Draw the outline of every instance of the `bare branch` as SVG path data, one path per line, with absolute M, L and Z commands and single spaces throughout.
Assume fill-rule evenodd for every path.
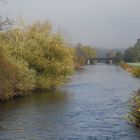
M 3 20 L 4 19 L 0 18 L 0 31 L 7 29 L 11 27 L 13 23 L 12 19 L 11 21 L 8 17 Z

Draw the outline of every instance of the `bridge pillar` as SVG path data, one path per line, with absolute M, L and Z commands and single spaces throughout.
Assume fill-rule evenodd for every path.
M 112 64 L 112 60 L 109 60 L 109 63 Z
M 87 65 L 90 65 L 90 60 L 87 60 Z

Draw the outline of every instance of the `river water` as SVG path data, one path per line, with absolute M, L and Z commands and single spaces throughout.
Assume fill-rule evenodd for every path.
M 140 133 L 135 127 L 130 124 L 124 119 L 127 114 L 128 110 L 128 101 L 132 93 L 137 90 L 140 86 L 140 80 L 132 77 L 131 75 L 124 71 L 120 67 L 113 65 L 99 64 L 97 65 L 85 66 L 84 69 L 78 71 L 70 78 L 69 82 L 55 92 L 44 92 L 36 93 L 20 98 L 9 101 L 10 102 L 0 103 L 0 140 L 140 140 Z

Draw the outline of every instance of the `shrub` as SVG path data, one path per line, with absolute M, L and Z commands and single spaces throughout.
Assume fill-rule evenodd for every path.
M 139 91 L 135 93 L 130 101 L 130 111 L 128 117 L 130 122 L 134 124 L 135 126 L 140 127 L 140 89 Z
M 28 66 L 25 62 L 19 61 L 15 59 L 10 55 L 6 49 L 5 50 L 1 44 L 0 49 L 0 100 L 3 100 L 11 98 L 14 96 L 16 96 L 22 92 L 24 91 L 33 89 L 34 85 L 33 71 L 29 71 Z
M 17 39 L 17 33 L 13 40 L 13 43 L 16 38 L 17 45 L 12 46 L 12 52 L 16 57 L 21 58 L 26 61 L 29 65 L 29 69 L 34 69 L 36 74 L 35 78 L 36 80 L 36 88 L 52 88 L 56 87 L 60 85 L 65 81 L 67 76 L 73 71 L 73 57 L 74 53 L 73 49 L 69 47 L 68 43 L 66 43 L 60 34 L 51 32 L 50 24 L 46 23 L 34 23 L 33 25 L 23 30 L 25 31 L 23 32 L 24 31 L 17 29 L 18 37 Z
M 126 63 L 122 63 L 120 64 L 123 69 L 126 69 L 130 66 Z
M 75 57 L 75 64 L 78 68 L 80 65 L 85 65 L 88 58 L 92 58 L 96 57 L 96 50 L 93 48 L 89 46 L 85 46 L 81 44 L 78 44 L 75 50 L 75 54 L 76 52 Z
M 30 90 L 35 89 L 51 89 L 57 87 L 62 84 L 66 81 L 68 76 L 73 72 L 74 64 L 74 49 L 70 48 L 68 43 L 64 40 L 61 34 L 52 32 L 51 25 L 47 22 L 42 23 L 36 22 L 30 26 L 22 27 L 18 27 L 7 32 L 0 33 L 1 49 L 2 49 L 1 54 L 0 68 L 1 68 L 0 74 L 1 78 L 1 85 L 3 84 L 3 81 L 5 81 L 5 88 L 0 87 L 0 91 L 1 99 L 2 97 L 6 98 L 10 98 L 17 95 L 21 92 Z
M 133 71 L 133 74 L 134 76 L 139 78 L 140 76 L 140 67 L 135 67 Z

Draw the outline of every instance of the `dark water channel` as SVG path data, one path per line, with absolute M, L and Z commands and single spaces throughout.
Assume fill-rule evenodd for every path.
M 131 75 L 124 71 L 120 68 L 116 66 L 111 65 L 100 64 L 95 66 L 85 66 L 84 69 L 79 71 L 74 74 L 69 82 L 55 92 L 48 92 L 37 93 L 21 98 L 16 99 L 5 103 L 0 103 L 0 140 L 140 140 L 140 134 L 137 129 L 127 122 L 124 118 L 127 115 L 128 107 L 127 103 L 130 97 L 133 92 L 140 88 L 140 80 L 132 77 Z

